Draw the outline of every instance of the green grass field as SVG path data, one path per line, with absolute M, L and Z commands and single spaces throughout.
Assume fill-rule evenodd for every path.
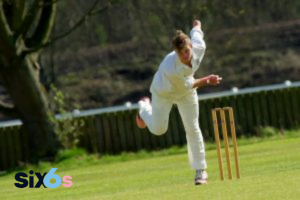
M 125 161 L 115 161 L 107 164 L 103 163 L 92 163 L 84 165 L 58 167 L 57 174 L 61 176 L 68 175 L 72 176 L 73 186 L 69 188 L 65 188 L 61 186 L 55 189 L 28 189 L 30 188 L 20 189 L 15 187 L 14 173 L 0 177 L 0 200 L 9 199 L 19 200 L 36 199 L 78 199 L 82 200 L 93 199 L 171 199 L 184 199 L 188 200 L 193 199 L 225 199 L 232 200 L 237 199 L 241 200 L 250 199 L 270 199 L 274 200 L 279 199 L 300 199 L 300 137 L 295 138 L 291 138 L 271 140 L 257 143 L 239 146 L 241 176 L 240 180 L 230 180 L 220 181 L 216 152 L 215 148 L 207 151 L 207 156 L 209 179 L 209 184 L 201 186 L 194 186 L 193 181 L 194 171 L 190 169 L 187 159 L 187 155 L 182 153 L 175 155 L 147 157 Z

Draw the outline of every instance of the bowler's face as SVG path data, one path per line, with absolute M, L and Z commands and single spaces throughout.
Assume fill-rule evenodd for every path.
M 186 63 L 190 61 L 192 56 L 192 46 L 190 45 L 186 45 L 185 47 L 180 50 L 176 50 L 176 52 L 179 57 L 181 61 L 181 62 Z

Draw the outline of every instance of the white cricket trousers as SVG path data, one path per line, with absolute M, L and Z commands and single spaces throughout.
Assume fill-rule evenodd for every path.
M 181 98 L 176 100 L 172 100 L 165 98 L 161 97 L 154 93 L 152 93 L 152 99 L 151 103 L 143 101 L 139 101 L 139 112 L 141 117 L 146 124 L 150 132 L 156 135 L 162 135 L 167 131 L 169 119 L 169 114 L 174 103 L 177 104 L 183 123 L 186 134 L 187 143 L 188 151 L 188 156 L 191 167 L 196 170 L 201 169 L 206 169 L 207 167 L 205 156 L 205 148 L 202 134 L 199 125 L 199 104 L 197 95 L 196 91 L 195 91 Z

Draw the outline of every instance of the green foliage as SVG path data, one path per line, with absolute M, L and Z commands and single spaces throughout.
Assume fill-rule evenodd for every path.
M 56 156 L 56 157 L 55 161 L 58 162 L 62 162 L 62 161 L 74 158 L 83 157 L 81 156 L 86 156 L 87 154 L 87 153 L 84 149 L 76 148 L 77 149 L 72 149 L 60 150 Z
M 264 137 L 272 137 L 278 135 L 279 135 L 279 131 L 273 127 L 267 126 L 265 127 L 263 127 L 259 129 L 259 136 Z
M 96 27 L 95 31 L 96 31 L 99 41 L 101 47 L 105 46 L 107 42 L 108 38 L 108 35 L 106 30 L 101 24 L 97 24 Z
M 65 96 L 62 91 L 59 90 L 54 86 L 52 84 L 51 89 L 54 95 L 52 109 L 58 112 L 59 116 L 55 117 L 52 114 L 51 120 L 55 125 L 55 131 L 60 142 L 64 149 L 69 149 L 76 148 L 79 141 L 79 138 L 82 133 L 82 129 L 81 129 L 85 124 L 83 119 L 75 118 L 74 115 L 67 111 L 68 106 L 65 100 Z M 78 106 L 76 106 L 76 109 L 78 109 Z

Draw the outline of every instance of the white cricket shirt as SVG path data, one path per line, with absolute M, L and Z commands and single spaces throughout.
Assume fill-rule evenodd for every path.
M 169 99 L 177 99 L 186 95 L 191 92 L 192 92 L 197 88 L 192 88 L 194 83 L 194 74 L 199 67 L 205 53 L 206 45 L 203 39 L 204 35 L 202 31 L 194 26 L 190 33 L 192 45 L 192 61 L 191 59 L 192 68 L 189 67 L 181 62 L 175 51 L 171 52 L 164 58 L 159 67 L 153 79 L 150 89 L 151 93 L 155 93 L 160 96 L 165 97 Z

